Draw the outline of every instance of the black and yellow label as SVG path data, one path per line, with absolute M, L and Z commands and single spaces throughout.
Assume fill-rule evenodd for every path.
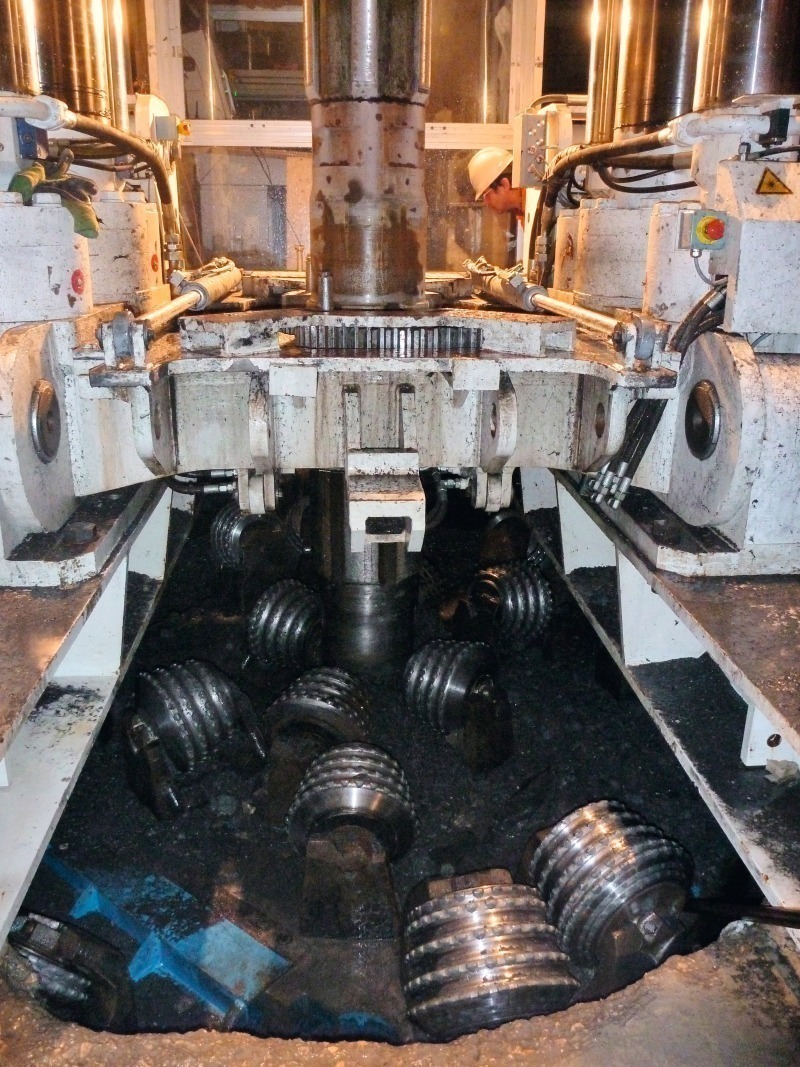
M 788 195 L 792 194 L 792 190 L 784 183 L 782 179 L 769 168 L 765 168 L 757 187 L 756 193 L 760 195 Z

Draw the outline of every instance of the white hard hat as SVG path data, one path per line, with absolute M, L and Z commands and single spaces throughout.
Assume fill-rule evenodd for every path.
M 476 152 L 471 158 L 468 165 L 468 171 L 469 179 L 475 191 L 475 201 L 480 200 L 490 185 L 504 173 L 513 162 L 513 156 L 510 151 L 497 147 L 486 147 Z

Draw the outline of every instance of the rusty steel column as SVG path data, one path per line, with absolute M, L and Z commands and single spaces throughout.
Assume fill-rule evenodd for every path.
M 429 0 L 304 0 L 306 89 L 311 106 L 313 141 L 313 175 L 311 209 L 311 276 L 317 279 L 330 274 L 332 306 L 359 309 L 424 307 L 427 207 L 424 190 L 424 128 L 430 69 Z

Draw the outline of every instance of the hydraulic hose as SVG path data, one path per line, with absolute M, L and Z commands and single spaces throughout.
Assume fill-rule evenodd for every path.
M 541 194 L 537 206 L 531 233 L 535 242 L 541 235 L 548 233 L 553 223 L 558 197 L 570 174 L 579 166 L 595 164 L 653 151 L 673 142 L 672 130 L 666 127 L 658 131 L 634 136 L 623 141 L 591 145 L 573 145 L 558 154 L 548 166 Z M 548 271 L 547 266 L 539 274 L 538 281 L 544 285 Z
M 665 155 L 654 155 L 637 154 L 630 156 L 613 157 L 605 161 L 605 166 L 611 168 L 646 171 L 666 171 L 689 170 L 692 160 L 692 154 L 689 150 Z
M 167 168 L 158 153 L 142 140 L 105 124 L 97 120 L 80 115 L 71 115 L 65 125 L 98 141 L 115 145 L 121 149 L 121 154 L 132 155 L 148 165 L 152 171 L 160 198 L 165 235 L 180 233 L 178 216 L 175 206 Z
M 545 185 L 545 206 L 554 206 L 558 192 L 566 180 L 569 172 L 579 166 L 605 162 L 612 159 L 616 160 L 623 157 L 656 150 L 671 142 L 672 132 L 668 127 L 655 132 L 638 135 L 622 141 L 594 145 L 572 146 L 559 153 L 549 165 Z

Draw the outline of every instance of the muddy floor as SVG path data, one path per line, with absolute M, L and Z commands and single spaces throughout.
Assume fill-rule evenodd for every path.
M 96 1033 L 56 1021 L 30 1000 L 10 991 L 0 978 L 0 1062 L 18 1067 L 186 1067 L 200 1063 L 214 1067 L 255 1067 L 262 1064 L 373 1067 L 459 1067 L 515 1064 L 581 1067 L 791 1067 L 800 1061 L 800 1005 L 797 978 L 762 931 L 740 926 L 729 930 L 716 944 L 689 957 L 674 957 L 635 985 L 601 1002 L 577 1005 L 556 1015 L 511 1023 L 495 1031 L 474 1034 L 446 1045 L 410 1045 L 398 1048 L 367 1042 L 340 1043 L 285 1041 L 203 1031 L 186 1034 L 122 1036 Z
M 528 837 L 586 802 L 606 797 L 623 800 L 688 848 L 695 862 L 695 893 L 747 899 L 756 895 L 745 870 L 649 718 L 619 678 L 580 612 L 553 575 L 554 617 L 545 638 L 521 652 L 502 655 L 500 675 L 513 707 L 515 755 L 502 766 L 480 775 L 469 772 L 461 755 L 425 721 L 409 715 L 399 694 L 397 672 L 389 669 L 365 678 L 375 701 L 373 740 L 393 754 L 405 769 L 420 820 L 414 845 L 391 869 L 399 902 L 421 879 L 500 866 L 514 870 Z M 171 822 L 161 822 L 133 795 L 125 779 L 118 726 L 135 695 L 133 679 L 121 692 L 100 741 L 94 749 L 53 839 L 53 855 L 83 873 L 123 877 L 132 872 L 166 878 L 192 895 L 209 924 L 226 918 L 292 963 L 268 992 L 282 1006 L 308 997 L 332 1013 L 366 1013 L 383 1021 L 395 1043 L 426 1040 L 407 1021 L 400 987 L 396 941 L 369 939 L 346 941 L 302 936 L 298 905 L 304 866 L 269 804 L 269 771 L 257 766 L 241 741 L 232 743 L 201 780 L 210 803 Z M 696 955 L 673 959 L 651 977 L 601 1005 L 578 1005 L 564 1015 L 509 1025 L 493 1036 L 476 1035 L 438 1052 L 351 1044 L 252 1044 L 251 1038 L 195 1033 L 160 1046 L 153 1037 L 122 1038 L 65 1029 L 22 1000 L 6 1000 L 1 1016 L 8 1063 L 256 1063 L 417 1063 L 551 1061 L 554 1050 L 563 1063 L 791 1063 L 786 1050 L 797 1047 L 797 1004 L 779 959 L 760 935 L 740 932 Z M 213 567 L 207 535 L 213 512 L 203 511 L 139 652 L 137 671 L 196 657 L 219 665 L 246 690 L 267 729 L 271 703 L 288 681 L 248 664 L 240 582 L 236 575 Z M 416 620 L 416 643 L 448 634 L 437 610 L 442 599 L 462 587 L 476 568 L 484 518 L 456 505 L 449 520 L 427 538 L 425 555 L 430 568 Z M 213 1023 L 205 1009 L 157 982 L 138 990 L 139 1030 L 190 1031 Z M 65 919 L 73 899 L 53 875 L 42 870 L 33 883 L 26 906 Z M 684 947 L 692 951 L 716 936 L 719 928 L 699 927 Z M 113 940 L 114 934 L 102 921 L 94 930 Z M 644 1041 L 647 1057 L 627 1059 Z M 272 1032 L 289 1037 L 284 1017 Z M 673 1046 L 680 1033 L 690 1044 Z

